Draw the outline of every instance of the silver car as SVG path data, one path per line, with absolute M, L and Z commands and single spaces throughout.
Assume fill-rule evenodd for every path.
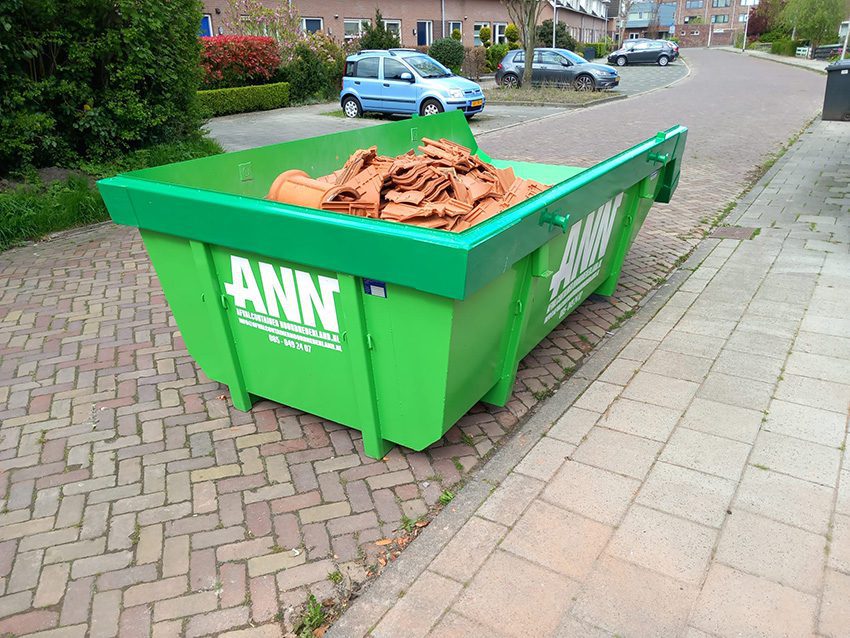
M 591 91 L 616 87 L 621 79 L 618 72 L 611 66 L 589 62 L 573 52 L 565 49 L 551 48 L 538 48 L 534 50 L 535 57 L 532 64 L 532 84 L 551 84 L 565 86 L 570 86 L 579 91 Z M 499 64 L 494 77 L 498 85 L 512 87 L 520 86 L 523 82 L 525 55 L 524 50 L 514 50 L 508 52 Z

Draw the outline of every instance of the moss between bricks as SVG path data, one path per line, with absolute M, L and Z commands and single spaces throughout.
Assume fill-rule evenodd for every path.
M 207 117 L 212 117 L 224 115 L 281 108 L 289 105 L 290 90 L 288 82 L 230 88 L 198 91 L 198 101 L 202 111 Z

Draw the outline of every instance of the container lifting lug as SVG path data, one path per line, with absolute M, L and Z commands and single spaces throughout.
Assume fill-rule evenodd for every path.
M 541 226 L 548 224 L 550 232 L 555 225 L 561 228 L 563 233 L 567 231 L 569 220 L 569 214 L 560 215 L 554 212 L 544 209 L 541 214 L 538 224 Z
M 367 333 L 366 338 L 368 350 L 374 350 L 374 343 L 373 339 L 371 335 Z
M 521 315 L 523 311 L 523 303 L 520 299 L 516 301 L 516 305 L 515 314 L 517 315 Z
M 666 164 L 670 158 L 669 153 L 660 154 L 660 153 L 651 152 L 648 154 L 647 161 L 654 162 L 662 164 Z
M 220 297 L 220 302 L 222 306 L 225 310 L 228 309 L 228 305 L 227 296 L 222 294 Z

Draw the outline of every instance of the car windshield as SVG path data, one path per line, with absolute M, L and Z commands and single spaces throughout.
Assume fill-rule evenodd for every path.
M 449 70 L 431 57 L 424 55 L 405 57 L 405 61 L 416 70 L 419 75 L 424 78 L 450 77 L 452 74 Z
M 560 50 L 559 53 L 564 56 L 574 64 L 583 64 L 587 62 L 585 59 L 569 50 Z

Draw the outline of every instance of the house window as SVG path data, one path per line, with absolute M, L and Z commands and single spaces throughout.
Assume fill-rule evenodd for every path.
M 628 39 L 638 39 L 639 37 L 639 33 L 635 32 L 630 32 L 628 35 Z
M 204 37 L 208 37 L 212 36 L 212 19 L 210 14 L 204 14 L 202 17 L 199 29 L 199 36 Z
M 361 37 L 364 31 L 364 26 L 369 24 L 369 20 L 365 19 L 344 19 L 344 37 L 346 41 L 355 39 Z
M 712 0 L 712 7 L 717 8 L 725 8 L 730 6 L 731 4 L 731 0 Z
M 704 6 L 704 0 L 686 0 L 685 7 L 688 9 L 702 9 Z
M 401 43 L 401 21 L 393 19 L 384 19 L 383 22 L 384 27 L 387 32 L 392 34 L 396 36 Z
M 311 33 L 321 32 L 323 27 L 323 22 L 322 18 L 301 18 L 301 27 L 304 32 Z
M 717 14 L 711 16 L 711 23 L 718 24 L 724 24 L 729 22 L 729 14 Z
M 756 6 L 759 4 L 759 0 L 741 0 L 740 2 L 740 6 Z
M 482 42 L 480 38 L 480 32 L 482 28 L 487 27 L 489 28 L 489 23 L 474 23 L 474 46 L 482 46 Z
M 738 17 L 738 22 L 739 22 L 743 23 L 747 21 L 748 14 L 746 13 L 742 14 L 741 13 Z
M 507 43 L 507 39 L 505 35 L 505 31 L 508 23 L 493 23 L 493 43 L 498 44 L 502 44 Z
M 463 32 L 463 25 L 462 21 L 449 21 L 447 30 L 446 37 L 450 37 L 454 30 L 458 30 L 462 36 Z

